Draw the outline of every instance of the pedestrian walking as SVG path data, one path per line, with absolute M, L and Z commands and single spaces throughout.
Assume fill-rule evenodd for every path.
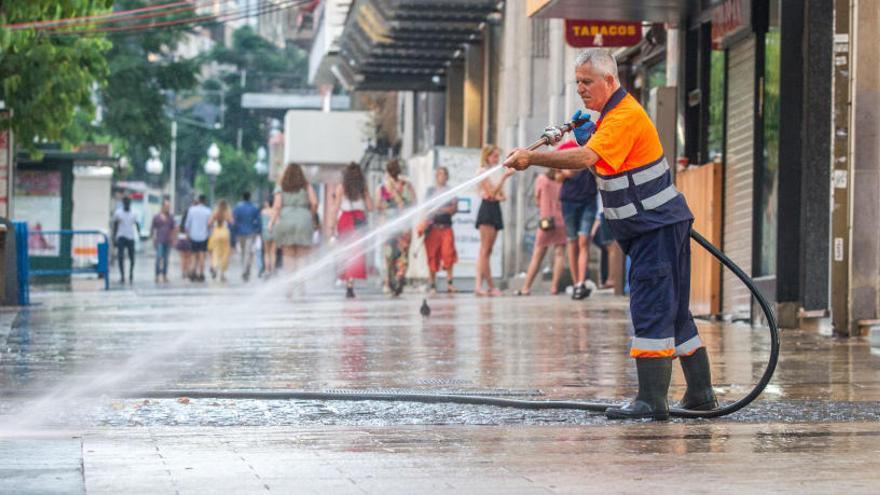
M 289 163 L 274 191 L 273 214 L 269 226 L 274 240 L 282 250 L 284 269 L 290 271 L 295 271 L 301 259 L 308 255 L 313 244 L 314 224 L 314 215 L 317 209 L 317 200 L 315 192 L 308 182 L 300 165 L 295 163 Z
M 594 222 L 590 237 L 592 241 L 600 250 L 600 255 L 599 286 L 604 289 L 613 288 L 615 283 L 609 278 L 609 247 L 614 241 L 613 235 L 608 227 L 604 215 L 600 196 L 598 199 L 597 211 L 598 210 L 597 218 Z
M 263 268 L 261 276 L 271 276 L 276 266 L 276 255 L 277 247 L 270 227 L 271 219 L 273 215 L 272 200 L 265 200 L 260 213 L 261 223 L 261 245 L 263 264 Z
M 182 216 L 180 224 L 177 230 L 177 238 L 175 246 L 181 259 L 181 273 L 183 280 L 190 277 L 191 270 L 194 265 L 193 261 L 191 241 L 190 241 L 185 228 L 189 207 Z M 190 206 L 198 204 L 198 199 L 193 199 Z
M 195 281 L 204 281 L 204 265 L 207 251 L 207 247 L 210 230 L 210 222 L 212 214 L 211 210 L 207 206 L 207 198 L 203 195 L 199 195 L 197 202 L 188 209 L 184 226 L 190 245 L 191 253 L 190 280 Z
M 343 241 L 348 241 L 355 238 L 360 230 L 367 226 L 367 213 L 373 210 L 373 202 L 368 192 L 365 178 L 359 165 L 353 162 L 347 166 L 343 172 L 342 182 L 336 187 L 334 211 L 338 212 L 335 224 L 336 236 Z M 339 274 L 340 278 L 346 282 L 346 298 L 354 298 L 354 281 L 366 279 L 366 257 L 363 250 L 359 250 L 347 257 Z
M 626 406 L 606 409 L 608 418 L 632 419 L 649 418 L 664 420 L 669 418 L 668 394 L 673 358 L 679 357 L 688 387 L 678 408 L 710 411 L 718 406 L 712 386 L 708 355 L 689 310 L 690 264 L 690 233 L 693 216 L 683 195 L 676 190 L 656 128 L 644 109 L 619 83 L 616 60 L 606 49 L 586 49 L 577 57 L 575 71 L 578 93 L 587 109 L 602 112 L 593 134 L 585 123 L 580 128 L 589 132 L 575 134 L 579 147 L 550 153 L 515 148 L 504 165 L 521 171 L 533 163 L 560 169 L 590 170 L 598 177 L 606 223 L 622 249 L 631 258 L 630 309 L 634 331 L 629 353 L 636 361 L 639 389 L 635 399 Z
M 385 179 L 376 191 L 376 204 L 384 219 L 393 219 L 409 206 L 415 202 L 416 196 L 412 184 L 401 176 L 402 169 L 398 160 L 392 158 L 386 165 L 386 172 Z M 409 229 L 405 228 L 398 232 L 391 234 L 389 239 L 384 243 L 385 277 L 385 283 L 393 296 L 399 296 L 404 288 L 408 266 L 409 249 L 411 244 L 411 233 Z
M 568 244 L 569 266 L 574 287 L 572 294 L 572 299 L 579 300 L 589 297 L 591 291 L 588 280 L 588 274 L 590 243 L 590 237 L 597 213 L 597 198 L 598 194 L 595 177 L 587 170 L 563 170 L 561 173 L 564 178 L 560 194 Z M 571 140 L 561 144 L 557 149 L 562 150 L 578 147 L 577 141 Z
M 260 233 L 262 228 L 260 211 L 254 204 L 250 202 L 251 196 L 250 192 L 244 192 L 240 201 L 233 209 L 233 226 L 235 237 L 240 253 L 242 264 L 242 280 L 247 281 L 250 276 L 251 267 L 253 263 L 255 247 L 255 242 Z
M 233 218 L 226 200 L 220 200 L 212 213 L 210 221 L 211 229 L 211 233 L 208 240 L 208 250 L 211 254 L 211 260 L 210 271 L 212 279 L 216 279 L 219 276 L 221 282 L 226 282 L 226 272 L 228 268 L 232 248 L 231 233 L 230 227 L 233 222 Z
M 540 219 L 536 233 L 535 244 L 523 287 L 516 294 L 524 297 L 531 294 L 531 286 L 539 270 L 547 250 L 552 247 L 554 252 L 550 294 L 557 294 L 559 290 L 558 284 L 564 265 L 564 254 L 566 242 L 566 235 L 560 199 L 561 182 L 562 176 L 554 169 L 548 169 L 546 174 L 538 176 L 535 183 L 535 201 L 539 209 Z
M 115 212 L 113 218 L 113 238 L 117 248 L 117 254 L 120 277 L 120 283 L 125 284 L 125 270 L 124 266 L 125 252 L 127 251 L 129 261 L 129 284 L 133 283 L 133 273 L 135 261 L 135 241 L 136 237 L 140 232 L 140 226 L 136 219 L 135 215 L 131 210 L 131 197 L 125 196 L 122 201 L 122 207 Z
M 171 207 L 169 199 L 163 200 L 160 212 L 153 217 L 151 224 L 151 236 L 156 252 L 155 275 L 155 282 L 158 283 L 162 279 L 166 284 L 168 281 L 167 274 L 172 242 L 175 238 L 175 221 L 171 212 Z
M 495 287 L 491 272 L 490 260 L 498 232 L 503 229 L 503 221 L 500 203 L 507 199 L 503 189 L 505 182 L 515 171 L 507 169 L 500 180 L 495 181 L 490 177 L 485 178 L 478 186 L 481 198 L 481 202 L 478 212 L 476 223 L 480 236 L 480 249 L 476 263 L 475 294 L 479 296 L 500 296 L 502 292 Z M 495 166 L 499 163 L 500 151 L 498 147 L 493 145 L 485 145 L 481 152 L 481 161 L 477 174 L 481 174 Z M 483 285 L 484 280 L 488 290 L 484 291 Z
M 424 243 L 429 271 L 429 291 L 436 294 L 436 276 L 439 271 L 444 270 L 447 276 L 447 293 L 458 292 L 453 281 L 454 276 L 453 269 L 454 265 L 458 260 L 453 229 L 453 215 L 457 212 L 458 204 L 457 197 L 452 199 L 431 213 L 422 233 L 425 237 Z M 427 194 L 429 198 L 439 195 L 449 190 L 448 182 L 449 174 L 447 167 L 439 167 L 435 172 L 435 185 L 428 189 Z

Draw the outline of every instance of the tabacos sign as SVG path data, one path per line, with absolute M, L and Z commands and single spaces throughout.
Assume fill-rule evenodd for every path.
M 598 21 L 594 20 L 565 20 L 565 27 L 566 42 L 571 46 L 576 48 L 599 47 L 612 47 L 631 46 L 637 44 L 642 38 L 641 22 Z

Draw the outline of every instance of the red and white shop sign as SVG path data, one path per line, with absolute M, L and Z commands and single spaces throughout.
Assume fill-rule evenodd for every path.
M 8 217 L 8 207 L 10 188 L 10 167 L 12 163 L 11 135 L 11 131 L 4 130 L 0 132 L 0 217 Z
M 629 22 L 586 20 L 565 20 L 565 27 L 566 42 L 572 47 L 578 48 L 599 47 L 612 47 L 631 46 L 640 42 L 642 38 L 641 22 Z
M 721 46 L 726 39 L 736 34 L 745 29 L 750 29 L 751 23 L 751 0 L 725 0 L 723 3 L 715 7 L 711 13 L 712 42 L 716 48 Z

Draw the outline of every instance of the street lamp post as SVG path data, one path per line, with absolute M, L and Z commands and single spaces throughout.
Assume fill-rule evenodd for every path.
M 168 90 L 167 94 L 172 106 L 169 116 L 171 122 L 170 170 L 169 175 L 170 188 L 169 198 L 172 208 L 172 212 L 176 212 L 177 180 L 177 150 L 178 124 L 187 124 L 200 128 L 210 130 L 218 130 L 223 128 L 225 120 L 225 92 L 221 90 L 214 91 L 208 90 L 201 90 L 196 94 L 205 95 L 203 94 L 219 95 L 220 101 L 220 122 L 216 122 L 212 125 L 209 125 L 196 119 L 191 119 L 179 114 L 177 92 Z
M 216 177 L 222 172 L 222 167 L 219 161 L 220 151 L 216 144 L 217 143 L 212 143 L 207 151 L 208 159 L 204 166 L 205 173 L 209 176 L 210 182 L 210 201 L 212 205 L 214 201 Z
M 171 126 L 171 135 L 170 158 L 170 175 L 169 179 L 170 183 L 170 188 L 169 197 L 172 216 L 176 210 L 176 163 L 177 141 L 177 121 L 172 119 Z
M 268 166 L 266 160 L 267 152 L 264 146 L 260 146 L 257 151 L 257 160 L 254 165 L 255 170 L 259 177 L 258 194 L 258 201 L 260 205 L 262 205 L 264 184 L 268 173 Z

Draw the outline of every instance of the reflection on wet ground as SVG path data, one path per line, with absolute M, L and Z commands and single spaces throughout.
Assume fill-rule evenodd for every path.
M 751 407 L 723 420 L 619 423 L 578 411 L 532 411 L 446 404 L 209 399 L 142 399 L 138 391 L 203 390 L 373 389 L 486 394 L 523 398 L 621 401 L 635 393 L 635 373 L 626 351 L 630 330 L 626 300 L 602 295 L 578 303 L 564 297 L 539 296 L 477 299 L 468 294 L 430 297 L 432 316 L 423 319 L 418 311 L 422 296 L 412 293 L 397 301 L 368 293 L 349 301 L 337 292 L 309 293 L 291 302 L 278 295 L 253 297 L 253 286 L 154 288 L 148 285 L 109 292 L 36 292 L 34 306 L 15 315 L 0 312 L 0 421 L 7 425 L 34 397 L 54 395 L 40 404 L 40 427 L 27 431 L 4 431 L 0 443 L 0 492 L 184 492 L 269 490 L 334 493 L 412 492 L 413 485 L 429 492 L 547 493 L 634 492 L 649 483 L 653 491 L 741 491 L 821 493 L 838 490 L 874 492 L 878 475 L 870 468 L 880 433 L 880 360 L 865 339 L 835 340 L 806 331 L 784 331 L 779 369 L 765 394 Z M 717 391 L 722 400 L 732 400 L 747 392 L 763 371 L 769 343 L 765 330 L 737 323 L 699 322 L 701 332 L 709 348 Z M 682 394 L 685 382 L 676 368 L 670 398 Z
M 70 293 L 63 299 L 45 297 L 38 306 L 22 312 L 10 329 L 0 359 L 0 391 L 17 394 L 39 394 L 58 384 L 84 383 L 110 369 L 126 375 L 114 388 L 129 395 L 133 389 L 256 389 L 397 388 L 430 390 L 540 390 L 544 399 L 619 399 L 629 396 L 635 388 L 634 367 L 626 352 L 630 330 L 626 300 L 602 295 L 579 304 L 562 297 L 476 299 L 468 295 L 432 297 L 432 317 L 423 319 L 417 311 L 421 300 L 415 295 L 396 301 L 370 295 L 349 302 L 334 294 L 313 295 L 296 302 L 272 299 L 253 301 L 242 286 L 224 290 L 149 289 L 112 293 L 110 297 L 95 297 L 95 293 Z M 780 365 L 762 400 L 880 401 L 880 361 L 864 339 L 837 340 L 798 330 L 784 331 Z M 733 400 L 747 391 L 763 371 L 769 343 L 765 330 L 736 323 L 699 322 L 701 333 L 711 352 L 713 377 L 721 399 Z M 671 394 L 676 397 L 685 387 L 680 371 L 676 368 Z M 133 356 L 139 359 L 136 367 L 125 363 Z M 98 395 L 112 391 L 94 390 Z

